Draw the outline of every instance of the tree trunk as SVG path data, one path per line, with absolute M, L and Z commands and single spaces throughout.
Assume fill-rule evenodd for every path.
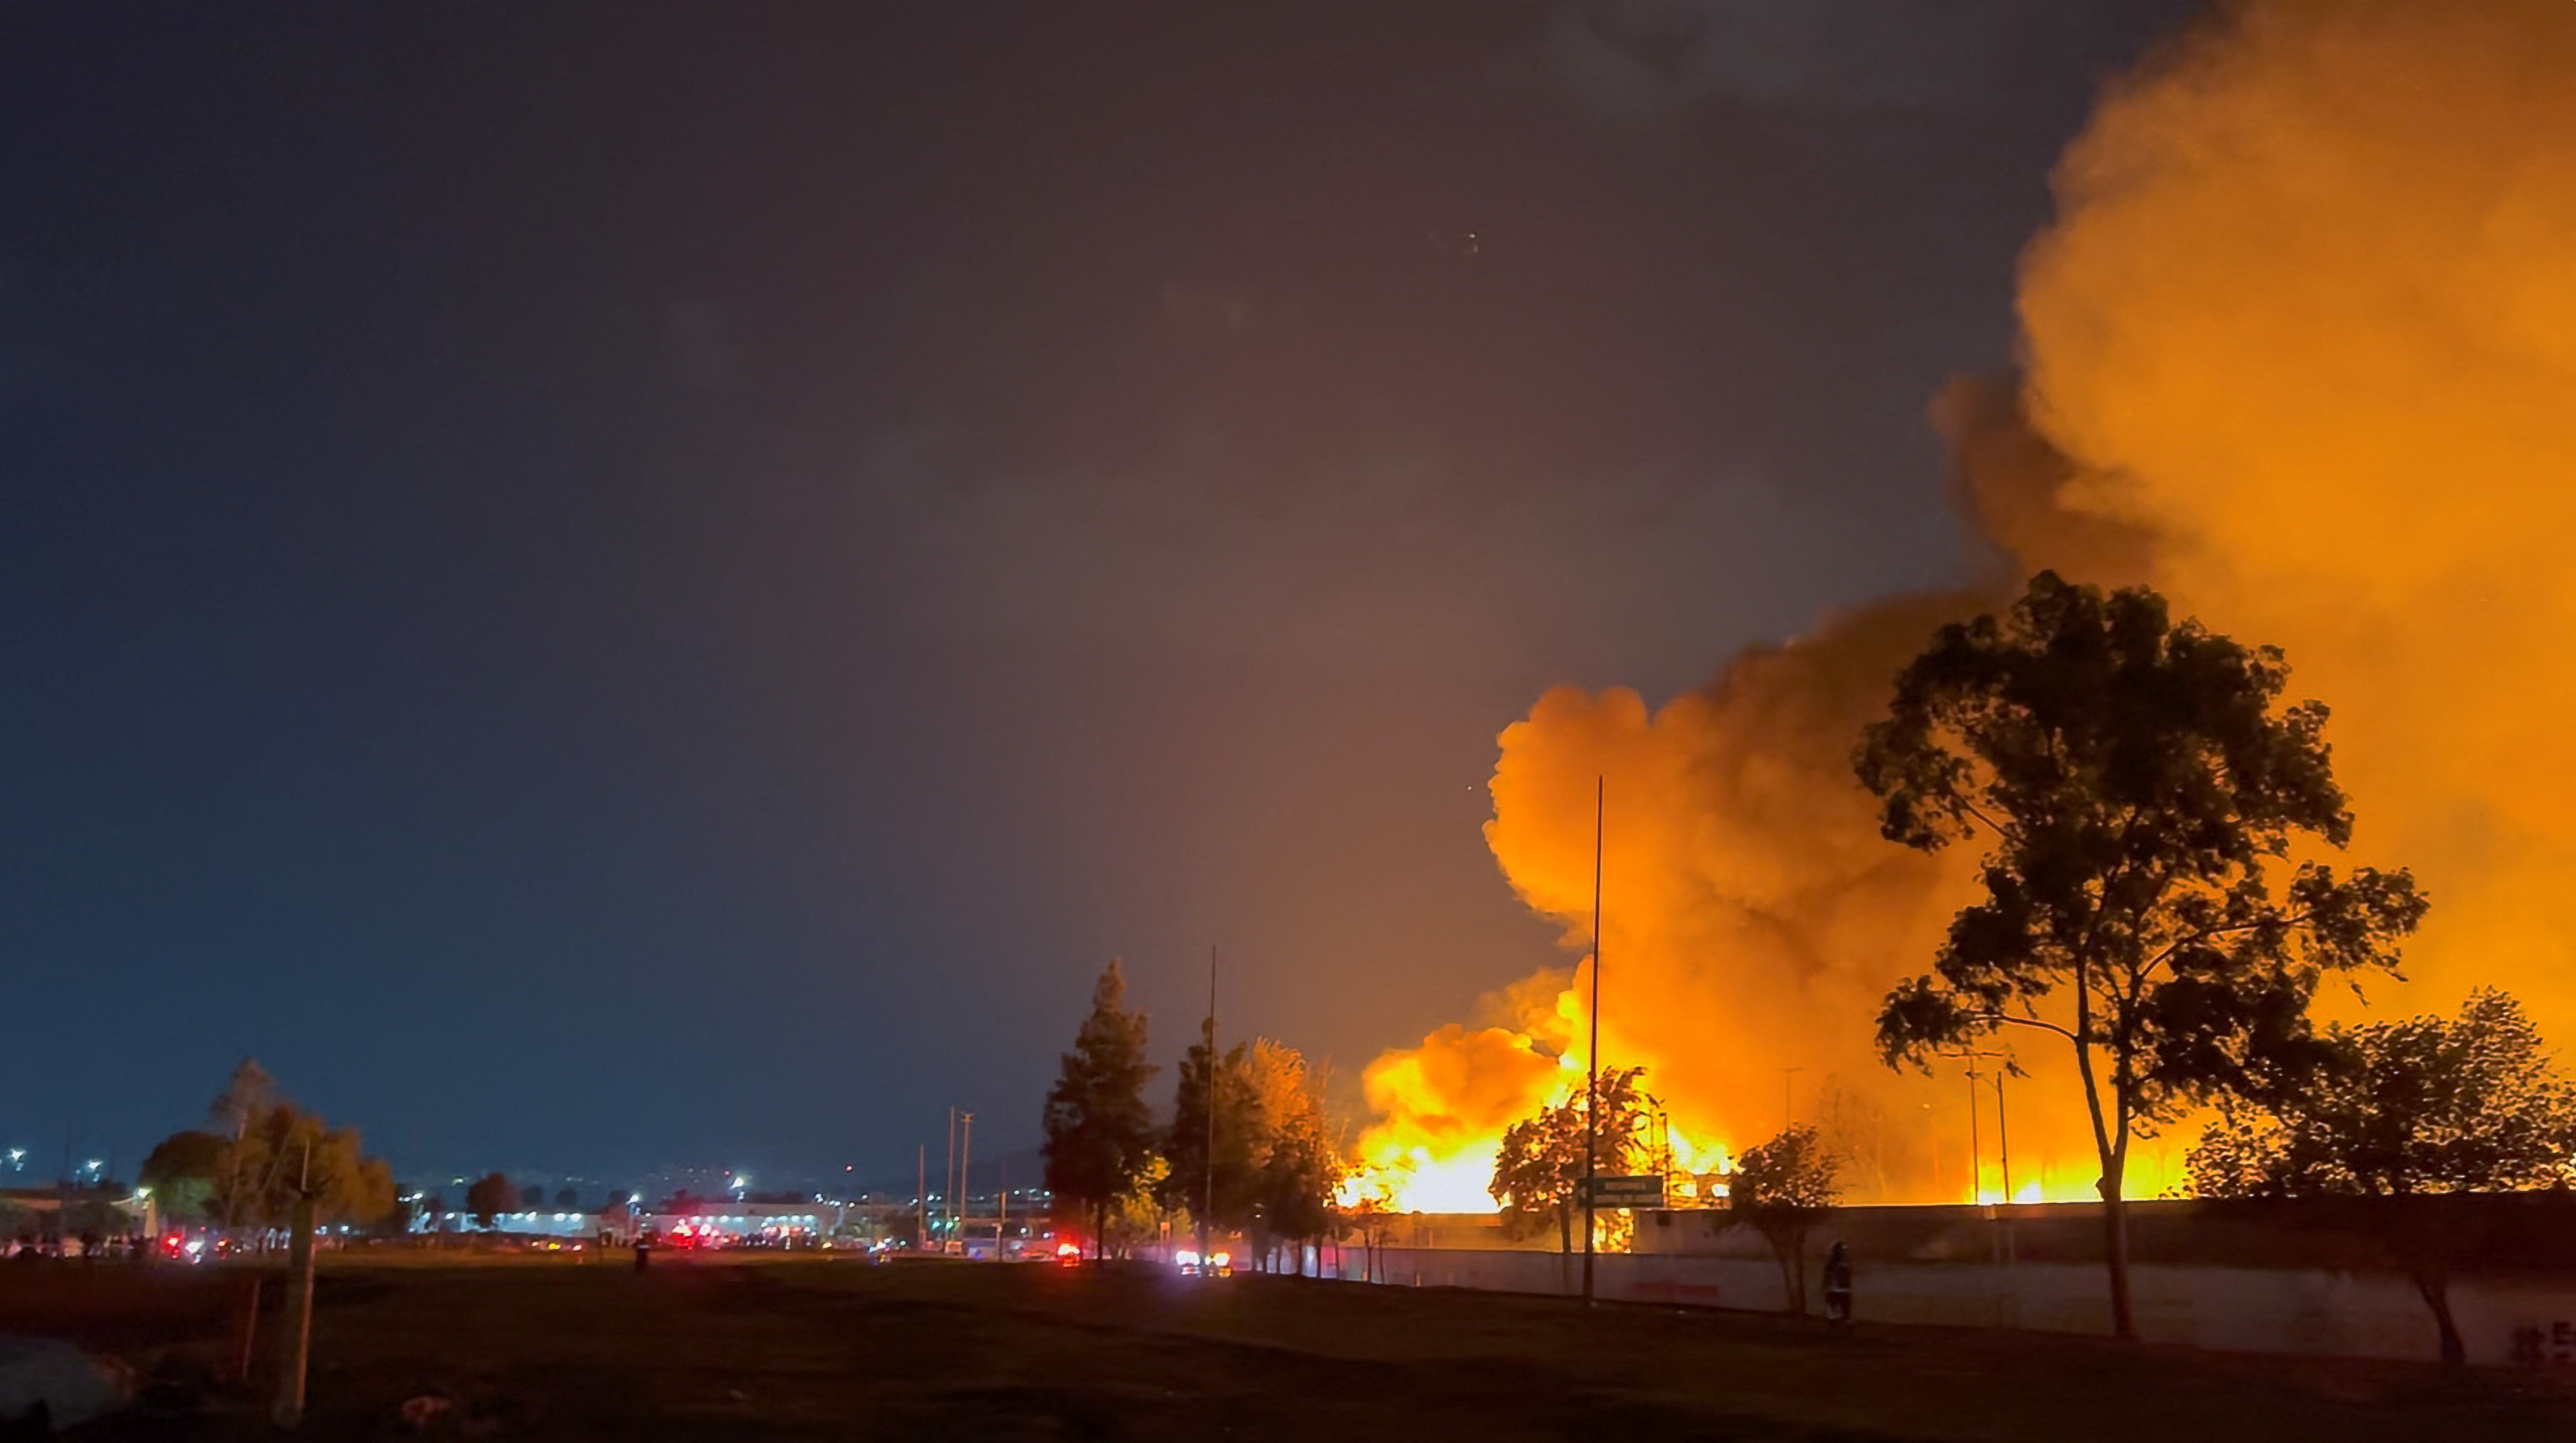
M 2457 1328 L 2447 1296 L 2447 1274 L 2439 1270 L 2418 1267 L 2410 1275 L 2421 1296 L 2432 1312 L 2437 1323 L 2441 1361 L 2448 1366 L 2465 1366 L 2467 1361 L 2464 1341 Z
M 2102 1201 L 2113 1332 L 2122 1341 L 2136 1341 L 2137 1335 L 2131 1298 L 2125 1206 L 2118 1167 L 2108 1168 L 2097 1185 Z

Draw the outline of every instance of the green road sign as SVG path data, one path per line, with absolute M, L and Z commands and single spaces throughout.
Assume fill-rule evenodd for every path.
M 1665 1206 L 1665 1179 L 1658 1175 L 1629 1175 L 1625 1176 L 1598 1176 L 1590 1180 L 1593 1206 L 1634 1209 L 1659 1209 Z

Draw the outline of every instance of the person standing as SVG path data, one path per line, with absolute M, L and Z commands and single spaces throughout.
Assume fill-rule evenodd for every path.
M 1839 1240 L 1833 1243 L 1823 1269 L 1823 1286 L 1826 1314 L 1829 1324 L 1836 1327 L 1848 1326 L 1852 1319 L 1852 1268 L 1847 1243 Z

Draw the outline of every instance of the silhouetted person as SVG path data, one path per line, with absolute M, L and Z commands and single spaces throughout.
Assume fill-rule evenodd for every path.
M 1831 1248 L 1823 1270 L 1824 1299 L 1828 1323 L 1839 1328 L 1851 1322 L 1853 1277 L 1847 1242 L 1836 1241 Z

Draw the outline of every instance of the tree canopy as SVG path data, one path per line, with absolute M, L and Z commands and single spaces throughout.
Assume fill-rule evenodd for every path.
M 488 1230 L 496 1227 L 503 1215 L 515 1208 L 519 1192 L 503 1173 L 495 1171 L 477 1179 L 469 1185 L 465 1197 L 465 1209 L 477 1225 Z
M 318 1220 L 372 1224 L 391 1218 L 397 1204 L 388 1165 L 365 1153 L 358 1131 L 334 1127 L 284 1097 L 273 1079 L 254 1060 L 244 1060 L 211 1108 L 206 1132 L 173 1134 L 153 1154 L 184 1178 L 189 1167 L 205 1166 L 202 1212 L 225 1225 L 286 1226 L 299 1196 L 311 1195 Z M 212 1138 L 215 1150 L 208 1160 L 196 1138 Z
M 1179 1067 L 1172 1120 L 1164 1135 L 1161 1152 L 1168 1169 L 1158 1197 L 1167 1210 L 1187 1208 L 1204 1236 L 1209 1229 L 1235 1230 L 1251 1227 L 1258 1221 L 1269 1123 L 1253 1073 L 1253 1043 L 1244 1042 L 1218 1053 L 1203 1026 L 1201 1040 L 1190 1048 Z M 1210 1097 L 1214 1098 L 1214 1124 L 1210 1125 Z
M 1155 1128 L 1143 1090 L 1156 1068 L 1146 1061 L 1147 1018 L 1125 1007 L 1125 984 L 1120 963 L 1113 958 L 1095 985 L 1092 1008 L 1078 1031 L 1073 1051 L 1062 1055 L 1059 1076 L 1048 1095 L 1043 1118 L 1046 1185 L 1058 1198 L 1089 1214 L 1096 1256 L 1100 1256 L 1110 1208 L 1135 1185 L 1155 1151 Z
M 1586 1171 L 1586 1091 L 1579 1090 L 1565 1101 L 1512 1124 L 1504 1134 L 1489 1192 L 1501 1204 L 1504 1229 L 1513 1236 L 1526 1236 L 1553 1221 L 1559 1231 L 1561 1252 L 1573 1251 L 1572 1222 L 1581 1209 L 1580 1186 Z M 1643 1067 L 1601 1073 L 1597 1085 L 1600 1113 L 1593 1169 L 1599 1176 L 1624 1174 L 1643 1149 L 1637 1134 L 1645 1119 L 1645 1101 L 1638 1084 Z
M 200 1222 L 216 1220 L 215 1202 L 218 1180 L 225 1171 L 228 1138 L 203 1130 L 184 1130 L 167 1136 L 150 1151 L 140 1169 L 137 1181 L 153 1189 L 163 1215 L 177 1221 Z
M 1898 678 L 1888 717 L 1868 727 L 1854 757 L 1859 780 L 1880 799 L 1883 834 L 1926 852 L 1965 842 L 1983 846 L 1983 898 L 1956 916 L 1930 972 L 1891 991 L 1878 1020 L 1878 1044 L 1888 1063 L 1921 1065 L 2005 1025 L 2057 1036 L 2072 1050 L 2100 1162 L 2115 1332 L 2133 1338 L 2121 1186 L 2130 1143 L 2193 1104 L 2261 1091 L 2314 1065 L 2307 1007 L 2323 975 L 2390 968 L 2427 907 L 2407 871 L 2334 870 L 2307 853 L 2348 844 L 2353 817 L 2331 773 L 2323 703 L 2280 704 L 2290 674 L 2281 653 L 2170 620 L 2165 599 L 2144 587 L 2106 593 L 2041 572 L 2009 613 L 1946 626 Z
M 2265 1108 L 2229 1106 L 2187 1158 L 2193 1189 L 2206 1197 L 2367 1198 L 2364 1220 L 2380 1229 L 2408 1269 L 2434 1316 L 2445 1361 L 2465 1362 L 2465 1347 L 2448 1307 L 2447 1286 L 2453 1252 L 2468 1241 L 2463 1213 L 2416 1204 L 2424 1195 L 2564 1187 L 2576 1178 L 2576 1087 L 2554 1067 L 2537 1030 L 2514 997 L 2484 988 L 2470 996 L 2456 1020 L 2430 1016 L 2329 1031 L 2329 1056 L 2294 1088 L 2276 1089 Z
M 1729 1177 L 1728 1205 L 1731 1222 L 1753 1226 L 1770 1246 L 1782 1272 L 1786 1305 L 1791 1312 L 1806 1312 L 1805 1240 L 1840 1197 L 1840 1161 L 1814 1126 L 1793 1126 L 1766 1142 L 1743 1151 Z
M 1263 1130 L 1257 1176 L 1254 1185 L 1257 1230 L 1268 1238 L 1302 1241 L 1322 1236 L 1332 1228 L 1334 1196 L 1346 1172 L 1325 1120 L 1322 1079 L 1299 1050 L 1266 1038 L 1255 1042 L 1251 1057 L 1251 1079 Z

